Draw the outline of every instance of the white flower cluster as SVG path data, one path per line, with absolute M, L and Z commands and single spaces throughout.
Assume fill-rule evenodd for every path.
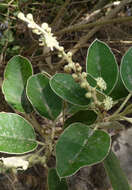
M 64 50 L 62 46 L 59 46 L 59 42 L 55 39 L 57 38 L 53 36 L 53 33 L 51 33 L 51 29 L 48 25 L 47 23 L 42 23 L 41 26 L 38 25 L 34 22 L 32 14 L 30 14 L 30 13 L 25 16 L 21 11 L 18 15 L 18 18 L 26 22 L 27 22 L 29 28 L 31 28 L 33 32 L 37 34 L 38 35 L 40 35 L 40 39 L 39 39 L 41 47 L 42 46 L 46 45 L 48 47 L 53 51 L 54 48 L 58 49 L 60 52 Z
M 107 96 L 105 100 L 103 102 L 104 106 L 107 111 L 111 109 L 113 105 L 113 101 L 111 97 Z
M 101 90 L 106 90 L 107 86 L 105 81 L 104 81 L 102 77 L 99 77 L 95 79 L 97 83 L 97 85 L 100 89 Z
M 9 157 L 5 158 L 4 157 L 0 158 L 0 161 L 1 159 L 4 165 L 5 166 L 8 168 L 13 168 L 22 170 L 26 170 L 28 168 L 29 164 L 29 162 L 25 160 L 21 157 Z

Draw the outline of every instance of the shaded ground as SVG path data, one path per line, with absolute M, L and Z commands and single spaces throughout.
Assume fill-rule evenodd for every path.
M 30 59 L 36 73 L 40 72 L 44 70 L 52 74 L 56 72 L 63 72 L 63 66 L 65 63 L 56 57 L 56 52 L 47 52 L 45 48 L 39 46 L 38 41 L 38 37 L 31 32 L 27 27 L 26 24 L 17 19 L 16 15 L 19 10 L 26 14 L 30 12 L 34 15 L 34 19 L 38 23 L 48 22 L 52 26 L 52 30 L 56 35 L 61 45 L 65 47 L 66 52 L 70 50 L 73 52 L 73 59 L 81 64 L 85 69 L 85 61 L 88 48 L 95 38 L 97 38 L 107 43 L 111 47 L 120 65 L 121 58 L 128 48 L 132 46 L 132 38 L 131 34 L 132 28 L 132 18 L 130 22 L 120 20 L 117 24 L 116 22 L 109 24 L 105 23 L 101 25 L 96 26 L 96 24 L 92 27 L 87 26 L 84 30 L 81 29 L 82 24 L 93 23 L 103 21 L 107 21 L 114 18 L 118 18 L 131 17 L 132 13 L 131 1 L 122 0 L 119 5 L 115 5 L 112 0 L 108 5 L 106 1 L 97 0 L 91 1 L 66 0 L 66 1 L 61 0 L 51 1 L 40 1 L 38 2 L 32 0 L 20 1 L 17 5 L 17 1 L 5 1 L 0 1 L 0 3 L 4 3 L 8 6 L 2 6 L 0 16 L 0 20 L 2 24 L 0 29 L 1 33 L 0 42 L 0 74 L 1 82 L 2 84 L 4 69 L 8 61 L 13 55 L 20 54 Z M 18 176 L 12 173 L 1 174 L 0 179 L 0 189 L 3 190 L 44 190 L 45 182 L 45 169 L 40 165 L 36 165 L 24 172 L 18 172 Z M 91 168 L 87 168 L 83 169 L 70 179 L 68 179 L 71 190 L 107 190 L 109 187 L 102 165 L 100 164 Z M 0 111 L 6 111 L 10 112 L 12 111 L 5 101 L 1 93 L 0 106 Z M 74 26 L 75 28 L 64 32 L 63 29 L 69 27 Z M 80 30 L 76 29 L 76 25 L 80 25 Z M 9 26 L 5 26 L 7 20 Z M 38 118 L 43 124 L 42 118 Z M 48 165 L 55 165 L 51 163 Z

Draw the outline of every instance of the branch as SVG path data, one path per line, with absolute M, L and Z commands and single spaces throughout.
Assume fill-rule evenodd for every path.
M 109 24 L 117 23 L 121 23 L 125 22 L 132 21 L 132 16 L 128 16 L 124 17 L 121 17 L 113 19 L 109 19 L 98 21 L 92 23 L 86 24 L 77 25 L 66 28 L 64 28 L 64 29 L 60 31 L 55 33 L 55 35 L 61 35 L 65 33 L 73 32 L 74 31 L 78 31 L 90 28 L 96 26 L 101 26 Z

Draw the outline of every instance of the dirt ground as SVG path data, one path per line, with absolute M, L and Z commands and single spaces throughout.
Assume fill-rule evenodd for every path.
M 0 85 L 2 85 L 4 69 L 9 59 L 16 54 L 22 55 L 28 58 L 32 63 L 35 73 L 46 71 L 53 75 L 57 72 L 63 72 L 63 66 L 65 62 L 57 57 L 56 51 L 52 52 L 47 51 L 47 49 L 39 46 L 38 37 L 27 28 L 26 24 L 16 18 L 16 15 L 20 10 L 26 14 L 30 12 L 32 13 L 36 22 L 40 24 L 44 22 L 49 23 L 59 42 L 65 49 L 67 53 L 70 50 L 73 54 L 73 59 L 81 64 L 85 70 L 87 50 L 91 43 L 97 38 L 107 43 L 114 53 L 119 65 L 122 57 L 126 51 L 132 46 L 132 1 L 128 0 L 123 0 L 118 4 L 119 1 L 113 1 L 97 0 L 91 1 L 87 0 L 83 1 L 76 0 L 44 1 L 25 0 L 21 1 L 0 1 L 0 34 Z M 25 171 L 26 172 L 20 171 L 16 174 L 12 172 L 0 173 L 0 190 L 44 190 L 46 181 L 45 168 L 41 165 L 37 164 Z M 92 167 L 86 167 L 77 172 L 77 174 L 67 179 L 70 190 L 110 190 L 110 185 L 102 164 L 97 165 Z M 131 139 L 131 131 L 130 130 L 119 135 L 119 146 L 117 154 L 121 161 L 121 165 L 125 170 L 131 183 L 132 180 L 131 172 L 132 173 L 131 165 L 132 161 L 131 156 L 131 148 L 132 144 Z M 1 91 L 0 94 L 0 111 L 9 112 L 13 112 L 13 111 L 6 102 Z M 4 32 L 8 30 L 13 36 L 13 40 L 2 40 L 6 37 Z M 49 166 L 54 166 L 55 162 L 54 156 L 50 161 Z M 6 8 L 1 6 L 1 2 L 7 4 Z M 41 118 L 37 118 L 40 122 L 44 122 Z M 87 24 L 87 26 L 82 29 L 82 25 Z M 5 26 L 6 21 L 8 21 L 8 27 Z M 15 45 L 16 50 L 12 50 Z M 120 21 L 115 19 L 120 18 Z M 0 157 L 4 155 L 2 153 Z M 122 142 L 124 142 L 122 146 Z

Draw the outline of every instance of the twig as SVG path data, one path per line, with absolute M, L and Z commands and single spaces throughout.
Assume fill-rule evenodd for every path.
M 119 113 L 123 108 L 131 97 L 132 95 L 130 92 L 128 95 L 121 105 L 113 115 L 115 115 Z
M 132 21 L 132 16 L 127 16 L 125 17 L 121 17 L 113 19 L 98 21 L 92 23 L 86 24 L 82 24 L 68 27 L 67 29 L 67 27 L 60 31 L 55 33 L 55 35 L 61 35 L 65 33 L 73 32 L 74 31 L 78 31 L 94 27 L 95 26 L 101 26 L 109 24 L 117 23 L 121 23 L 129 21 Z

